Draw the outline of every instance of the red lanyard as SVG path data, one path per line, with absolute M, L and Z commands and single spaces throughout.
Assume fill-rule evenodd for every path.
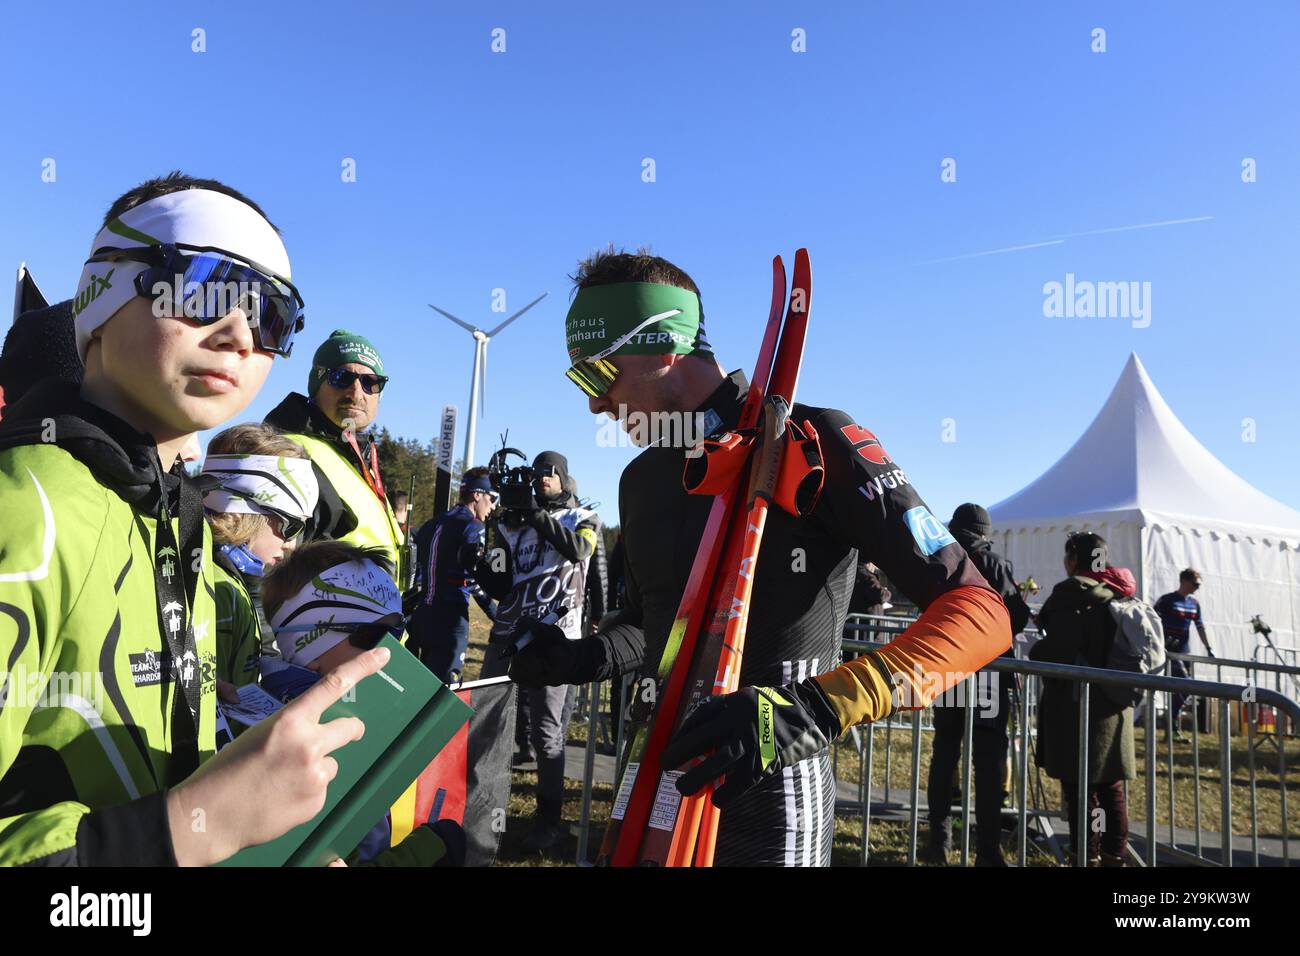
M 360 464 L 362 473 L 371 489 L 381 501 L 387 500 L 380 475 L 376 448 L 374 443 L 370 443 L 370 462 L 368 468 L 352 431 L 344 431 L 341 435 L 354 451 Z

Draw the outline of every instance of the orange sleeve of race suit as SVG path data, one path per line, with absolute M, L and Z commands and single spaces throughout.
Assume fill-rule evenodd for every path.
M 1000 596 L 988 588 L 964 585 L 938 595 L 915 622 L 894 641 L 815 678 L 840 720 L 841 733 L 858 724 L 879 720 L 900 709 L 920 709 L 1011 647 L 1010 616 Z

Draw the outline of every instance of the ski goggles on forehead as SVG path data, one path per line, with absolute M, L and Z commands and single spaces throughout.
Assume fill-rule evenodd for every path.
M 292 283 L 255 263 L 216 247 L 194 247 L 181 244 L 164 244 L 156 246 L 104 250 L 91 256 L 86 262 L 128 261 L 144 263 L 149 267 L 134 278 L 137 295 L 154 300 L 165 299 L 170 302 L 169 314 L 191 320 L 200 325 L 212 325 L 237 307 L 245 311 L 258 350 L 289 357 L 296 333 L 305 325 L 304 305 L 301 295 Z
M 349 389 L 355 381 L 360 381 L 364 392 L 373 395 L 382 392 L 389 379 L 385 376 L 371 373 L 359 373 L 346 368 L 341 367 L 328 369 L 325 376 L 326 381 L 333 387 L 341 389 Z
M 573 364 L 566 372 L 566 377 L 590 397 L 597 398 L 606 393 L 618 377 L 619 369 L 608 359 L 648 326 L 681 313 L 681 309 L 673 309 L 650 316 L 616 339 L 604 349 Z

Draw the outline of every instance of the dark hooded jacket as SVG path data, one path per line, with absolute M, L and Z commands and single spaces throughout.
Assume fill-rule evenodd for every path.
M 991 540 L 973 531 L 957 526 L 950 526 L 949 530 L 966 551 L 971 560 L 991 587 L 1000 594 L 1009 611 L 1011 622 L 1011 631 L 1013 635 L 1021 633 L 1029 621 L 1030 611 L 1016 584 L 1011 562 L 993 550 Z
M 1045 636 L 1031 647 L 1029 655 L 1033 660 L 1105 668 L 1117 626 L 1106 605 L 1117 595 L 1115 590 L 1091 578 L 1074 576 L 1057 583 L 1038 615 L 1038 623 Z M 1073 782 L 1078 780 L 1079 684 L 1072 681 L 1044 679 L 1038 714 L 1038 759 L 1045 772 L 1056 779 Z M 1095 688 L 1089 694 L 1089 779 L 1094 783 L 1108 783 L 1136 777 L 1132 711 Z

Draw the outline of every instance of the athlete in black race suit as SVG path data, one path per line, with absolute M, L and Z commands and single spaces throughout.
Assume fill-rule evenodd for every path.
M 908 479 L 875 438 L 841 411 L 795 404 L 792 421 L 811 421 L 820 438 L 825 470 L 824 488 L 812 514 L 801 520 L 778 508 L 771 508 L 757 566 L 740 683 L 742 687 L 791 684 L 831 671 L 840 661 L 839 645 L 859 556 L 878 565 L 907 597 L 924 610 L 939 596 L 958 588 L 977 589 L 1003 607 L 962 549 L 932 515 Z M 620 519 L 626 558 L 627 606 L 615 621 L 607 620 L 597 637 L 572 645 L 568 659 L 543 659 L 544 649 L 521 652 L 511 673 L 519 681 L 562 679 L 574 683 L 606 679 L 639 667 L 652 675 L 678 608 L 713 499 L 685 493 L 682 483 L 685 449 L 654 446 L 643 451 L 624 471 L 619 490 Z M 722 813 L 715 859 L 717 865 L 827 865 L 830 859 L 835 793 L 827 750 L 784 769 L 749 790 Z M 724 429 L 736 423 L 748 383 L 737 371 L 726 377 L 697 413 Z M 1001 635 L 989 642 L 989 659 L 1010 642 L 1004 616 Z

